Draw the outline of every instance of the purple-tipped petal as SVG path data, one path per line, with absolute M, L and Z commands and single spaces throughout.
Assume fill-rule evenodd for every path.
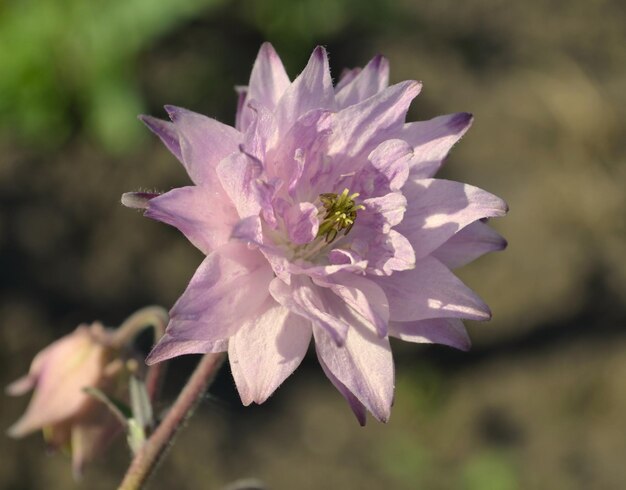
M 290 84 L 290 80 L 278 55 L 270 43 L 265 42 L 261 47 L 252 70 L 248 90 L 248 98 L 259 102 L 272 111 Z
M 360 102 L 378 93 L 387 88 L 389 80 L 389 64 L 387 59 L 380 55 L 378 55 L 371 60 L 367 65 L 349 80 L 343 82 L 341 86 L 336 92 L 336 98 L 338 107 L 342 109 Z
M 350 392 L 379 420 L 383 422 L 388 421 L 393 400 L 394 382 L 394 369 L 392 356 L 388 338 L 381 338 L 354 314 L 343 346 L 338 347 L 326 330 L 314 326 L 313 331 L 318 355 L 323 361 L 329 372 Z
M 473 222 L 481 218 L 504 216 L 508 209 L 506 203 L 501 199 L 479 188 L 456 182 L 438 179 L 409 179 L 402 190 L 408 202 L 403 221 L 398 227 L 398 231 L 408 238 L 413 245 L 418 259 L 426 256 L 445 242 L 458 231 Z
M 139 120 L 145 124 L 152 132 L 158 136 L 168 149 L 179 161 L 183 162 L 183 158 L 178 133 L 174 124 L 168 121 L 166 121 L 147 115 L 139 115 Z
M 411 101 L 419 93 L 421 86 L 417 81 L 406 81 L 392 86 L 362 102 L 358 103 L 338 112 L 335 117 L 330 140 L 329 156 L 353 157 L 365 151 L 370 152 L 379 144 L 388 139 L 393 138 L 395 134 L 402 126 Z
M 144 214 L 148 217 L 168 224 L 177 228 L 199 249 L 206 254 L 226 243 L 230 236 L 233 227 L 238 220 L 237 212 L 228 201 L 214 198 L 213 194 L 202 186 L 189 186 L 172 190 L 148 201 L 148 208 Z
M 469 263 L 481 256 L 489 252 L 498 251 L 505 249 L 507 245 L 507 241 L 487 224 L 481 221 L 477 221 L 462 229 L 433 252 L 431 255 L 439 260 L 448 267 L 452 269 L 460 267 Z
M 221 191 L 215 170 L 219 162 L 227 156 L 237 151 L 242 141 L 242 135 L 235 129 L 203 115 L 185 109 L 172 106 L 165 106 L 167 111 L 175 126 L 179 138 L 183 162 L 190 177 L 195 184 L 203 184 L 215 192 Z
M 414 148 L 414 154 L 409 164 L 413 178 L 428 178 L 433 177 L 452 148 L 470 128 L 474 117 L 468 113 L 456 113 L 451 115 L 439 116 L 427 121 L 412 122 L 405 125 L 397 136 L 406 141 Z
M 477 320 L 486 320 L 490 318 L 491 314 L 486 304 L 439 261 L 432 257 L 426 257 L 416 263 L 415 268 L 408 271 L 396 272 L 390 276 L 373 279 L 384 290 L 389 301 L 390 313 L 390 320 L 404 322 L 435 318 L 461 318 Z
M 270 299 L 257 315 L 244 322 L 240 329 L 229 341 L 229 357 L 234 378 L 244 406 L 253 403 L 263 403 L 298 366 L 304 358 L 312 335 L 310 322 Z
M 158 196 L 162 194 L 158 193 L 138 192 L 127 192 L 122 195 L 121 200 L 122 205 L 134 209 L 147 209 L 149 205 L 149 201 Z
M 283 134 L 302 116 L 312 110 L 326 109 L 332 111 L 335 107 L 335 99 L 326 50 L 319 45 L 313 52 L 305 69 L 284 92 L 276 108 L 276 117 L 278 133 Z
M 404 341 L 419 343 L 433 343 L 445 345 L 464 351 L 468 351 L 471 346 L 471 341 L 462 321 L 456 318 L 435 318 L 431 319 L 410 322 L 391 322 L 389 326 L 389 334 Z
M 332 383 L 348 402 L 361 427 L 366 425 L 366 408 L 350 390 L 334 376 L 318 353 L 317 354 L 318 360 L 325 374 Z

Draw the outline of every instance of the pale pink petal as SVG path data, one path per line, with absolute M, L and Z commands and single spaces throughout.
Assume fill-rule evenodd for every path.
M 306 353 L 312 335 L 310 322 L 270 299 L 255 316 L 244 322 L 239 330 L 229 341 L 229 358 L 231 366 L 237 365 L 232 371 L 244 406 L 254 402 L 259 404 L 264 402 L 300 364 Z
M 192 278 L 186 290 L 173 307 L 170 313 L 171 319 L 166 331 L 166 335 L 155 348 L 148 361 L 151 361 L 185 353 L 196 353 L 199 348 L 212 348 L 213 343 L 227 339 L 234 334 L 248 315 L 254 315 L 265 301 L 268 295 L 268 287 L 273 275 L 271 268 L 260 252 L 248 248 L 245 244 L 230 242 L 208 256 L 203 262 Z M 165 344 L 177 344 L 166 348 L 167 354 L 161 353 L 166 347 L 160 347 L 161 342 Z M 180 349 L 170 356 L 173 348 Z M 209 342 L 204 345 L 197 342 Z
M 404 186 L 409 174 L 409 168 L 408 164 L 413 155 L 413 150 L 404 140 L 392 139 L 384 142 L 377 146 L 370 154 L 368 158 L 377 172 L 377 174 L 369 184 L 373 188 L 368 190 L 370 194 L 382 188 L 391 191 L 398 191 Z
M 379 144 L 393 136 L 402 126 L 411 101 L 419 92 L 421 85 L 414 81 L 407 81 L 392 86 L 366 100 L 337 112 L 334 118 L 329 151 L 329 156 L 354 157 L 365 151 L 370 152 Z
M 272 111 L 290 84 L 290 80 L 278 55 L 270 43 L 266 42 L 261 47 L 253 67 L 248 88 L 248 100 L 255 100 L 259 102 Z
M 433 318 L 462 318 L 478 320 L 486 320 L 490 318 L 491 314 L 486 304 L 439 261 L 432 257 L 425 257 L 417 262 L 414 269 L 395 273 L 390 276 L 380 277 L 373 279 L 384 290 L 389 301 L 390 311 L 390 320 L 403 322 Z
M 227 200 L 216 198 L 214 193 L 202 186 L 190 186 L 175 189 L 149 200 L 145 216 L 172 225 L 178 229 L 199 249 L 206 254 L 224 244 L 228 241 L 233 227 L 238 220 L 236 211 L 232 204 Z
M 344 108 L 362 101 L 380 92 L 388 86 L 389 76 L 389 64 L 387 59 L 380 55 L 378 55 L 371 60 L 367 65 L 348 81 L 344 79 L 340 89 L 336 91 L 336 99 L 339 108 Z
M 290 240 L 296 244 L 303 244 L 311 242 L 316 236 L 319 228 L 318 209 L 315 205 L 309 202 L 303 202 L 289 207 L 284 216 L 285 225 Z
M 449 115 L 436 117 L 430 120 L 407 123 L 397 136 L 412 145 L 414 149 L 414 154 L 409 165 L 411 170 L 411 177 L 416 178 L 429 178 L 434 176 L 454 144 L 458 142 L 471 126 L 473 119 L 472 115 L 468 113 L 457 113 Z
M 333 292 L 326 288 L 315 285 L 311 279 L 305 275 L 291 276 L 291 284 L 288 285 L 279 278 L 275 278 L 270 285 L 270 293 L 276 301 L 293 312 L 311 321 L 314 325 L 326 330 L 337 345 L 342 345 L 350 325 L 346 322 L 345 313 L 347 309 L 344 302 L 339 299 Z
M 86 387 L 96 386 L 101 377 L 102 368 L 106 359 L 106 349 L 93 341 L 88 329 L 84 326 L 78 328 L 71 334 L 55 342 L 48 347 L 48 352 L 43 360 L 37 382 L 37 387 L 25 413 L 15 424 L 8 429 L 8 434 L 12 437 L 21 437 L 48 425 L 61 421 L 77 413 L 89 398 L 82 390 Z
M 360 315 L 362 316 L 362 320 L 369 322 L 382 338 L 387 335 L 387 326 L 389 319 L 389 304 L 386 296 L 382 288 L 372 281 L 362 276 L 344 271 L 322 278 L 318 278 L 314 281 L 323 286 L 328 287 L 350 307 Z
M 158 136 L 172 154 L 174 154 L 179 161 L 183 162 L 183 158 L 179 140 L 179 136 L 174 123 L 155 118 L 147 115 L 140 115 L 139 118 L 152 132 Z
M 407 201 L 403 194 L 399 192 L 393 192 L 380 197 L 364 199 L 361 203 L 366 209 L 359 211 L 355 227 L 359 229 L 359 237 L 362 233 L 371 235 L 375 233 L 380 233 L 387 234 L 395 226 L 401 223 L 407 206 Z M 355 228 L 355 237 L 357 235 Z
M 224 352 L 228 350 L 228 339 L 212 341 L 192 340 L 180 340 L 176 337 L 166 333 L 152 350 L 146 360 L 146 363 L 150 365 L 183 355 Z M 205 328 L 204 323 L 198 322 L 197 329 Z
M 350 390 L 334 376 L 318 353 L 317 354 L 318 360 L 325 374 L 332 383 L 348 402 L 360 425 L 365 427 L 366 423 L 366 408 Z
M 419 343 L 435 343 L 450 346 L 465 351 L 469 350 L 471 346 L 471 342 L 466 330 L 461 320 L 454 318 L 435 318 L 431 319 L 410 322 L 391 322 L 389 325 L 389 335 L 400 339 L 404 341 Z
M 361 66 L 350 69 L 344 68 L 340 74 L 339 79 L 335 86 L 335 93 L 337 93 L 341 90 L 348 84 L 354 80 L 362 70 Z
M 377 233 L 373 235 L 367 233 L 368 228 L 363 228 L 355 232 L 351 245 L 352 250 L 360 257 L 367 261 L 367 272 L 374 275 L 388 275 L 396 271 L 401 271 L 415 268 L 415 255 L 412 245 L 402 234 L 398 233 L 395 229 L 391 229 L 387 234 Z
M 390 345 L 387 337 L 382 338 L 356 315 L 352 315 L 350 326 L 343 346 L 338 346 L 325 329 L 313 326 L 316 350 L 330 373 L 366 407 L 378 420 L 386 422 L 389 418 L 393 398 L 394 384 L 394 368 Z
M 217 174 L 223 188 L 233 204 L 236 208 L 238 213 L 241 218 L 259 214 L 262 206 L 262 201 L 258 187 L 257 180 L 263 170 L 260 162 L 243 153 L 235 153 L 224 159 L 217 167 Z
M 183 162 L 192 181 L 196 184 L 203 184 L 215 192 L 220 192 L 220 187 L 215 170 L 220 161 L 232 153 L 237 151 L 242 141 L 242 134 L 233 128 L 203 115 L 184 109 L 172 106 L 166 106 L 167 111 L 174 124 L 178 134 Z
M 277 134 L 283 134 L 302 116 L 312 110 L 326 109 L 331 110 L 335 108 L 335 99 L 326 50 L 319 45 L 313 52 L 305 69 L 284 92 L 276 107 L 276 121 L 278 130 Z
M 432 253 L 431 255 L 439 260 L 448 267 L 452 269 L 460 267 L 469 263 L 481 256 L 489 252 L 503 250 L 507 245 L 507 241 L 487 224 L 481 221 L 477 221 L 464 228 L 454 235 Z
M 418 259 L 426 256 L 441 245 L 462 228 L 481 218 L 503 216 L 507 211 L 507 205 L 503 200 L 483 190 L 466 184 L 440 179 L 409 179 L 402 190 L 408 202 L 403 221 L 397 228 L 412 243 Z

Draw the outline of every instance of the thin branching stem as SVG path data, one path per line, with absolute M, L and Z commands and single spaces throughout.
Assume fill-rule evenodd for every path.
M 165 417 L 135 456 L 118 490 L 135 490 L 142 489 L 155 470 L 183 424 L 192 414 L 202 399 L 208 387 L 211 383 L 225 358 L 226 353 L 210 353 L 204 355 L 174 404 L 168 412 Z

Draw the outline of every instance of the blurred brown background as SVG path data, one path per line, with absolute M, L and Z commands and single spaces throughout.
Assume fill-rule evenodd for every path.
M 510 242 L 507 252 L 484 257 L 459 273 L 491 306 L 495 317 L 490 323 L 469 325 L 475 348 L 467 354 L 440 347 L 395 344 L 397 367 L 396 402 L 390 423 L 359 427 L 345 403 L 311 357 L 263 407 L 241 408 L 227 368 L 161 468 L 151 488 L 219 488 L 237 478 L 255 475 L 274 489 L 622 489 L 626 478 L 626 280 L 624 203 L 626 195 L 626 3 L 619 0 L 506 2 L 497 0 L 442 1 L 328 0 L 108 0 L 6 0 L 0 3 L 0 384 L 4 385 L 26 371 L 35 352 L 82 321 L 99 319 L 112 326 L 146 303 L 171 306 L 203 257 L 174 230 L 119 205 L 121 192 L 140 189 L 166 190 L 188 182 L 180 165 L 135 118 L 137 112 L 163 116 L 162 104 L 180 105 L 233 124 L 236 98 L 232 86 L 246 83 L 257 50 L 264 39 L 273 42 L 293 77 L 300 71 L 316 43 L 327 45 L 335 77 L 344 66 L 362 65 L 379 51 L 390 59 L 392 80 L 422 79 L 425 88 L 412 107 L 411 120 L 460 111 L 475 113 L 475 125 L 451 155 L 442 175 L 484 188 L 508 200 L 511 214 L 493 224 Z M 69 461 L 61 455 L 46 457 L 39 435 L 17 442 L 0 437 L 0 489 L 114 488 L 124 471 L 128 451 L 121 442 L 76 485 L 71 480 Z M 25 408 L 28 399 L 4 399 L 0 405 L 0 426 L 7 428 Z M 192 358 L 174 361 L 166 393 L 171 398 L 193 364 Z

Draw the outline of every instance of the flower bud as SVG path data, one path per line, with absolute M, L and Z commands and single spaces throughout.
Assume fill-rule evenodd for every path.
M 7 432 L 12 437 L 19 438 L 41 429 L 47 444 L 54 450 L 66 450 L 70 452 L 75 476 L 80 476 L 83 465 L 99 454 L 121 430 L 121 424 L 110 412 L 105 405 L 86 393 L 84 388 L 95 388 L 107 394 L 115 395 L 114 391 L 121 383 L 116 382 L 123 374 L 123 363 L 115 356 L 115 350 L 108 344 L 109 334 L 100 323 L 94 323 L 89 326 L 83 324 L 71 333 L 54 342 L 35 356 L 28 374 L 9 385 L 6 390 L 9 395 L 21 395 L 33 389 L 34 393 L 25 413 Z

